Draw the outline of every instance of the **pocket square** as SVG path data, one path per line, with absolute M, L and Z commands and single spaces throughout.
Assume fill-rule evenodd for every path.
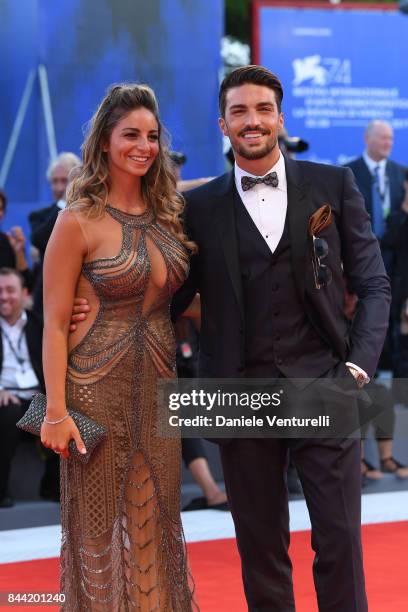
M 320 233 L 327 227 L 331 224 L 333 219 L 332 210 L 329 204 L 325 204 L 319 208 L 313 213 L 309 219 L 308 230 L 310 236 L 316 236 Z

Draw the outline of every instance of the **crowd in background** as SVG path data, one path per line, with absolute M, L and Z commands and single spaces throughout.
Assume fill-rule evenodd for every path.
M 14 425 L 27 408 L 33 394 L 44 389 L 41 359 L 42 316 L 42 264 L 48 241 L 59 213 L 65 206 L 65 194 L 69 179 L 82 162 L 74 153 L 64 152 L 52 161 L 47 172 L 53 202 L 48 206 L 32 212 L 29 217 L 30 235 L 28 240 L 20 227 L 13 227 L 6 233 L 0 231 L 0 508 L 13 506 L 9 478 L 12 463 L 21 435 Z M 390 159 L 393 142 L 393 130 L 387 122 L 373 121 L 366 128 L 364 149 L 361 155 L 348 164 L 353 172 L 371 218 L 373 231 L 380 243 L 385 265 L 392 284 L 393 300 L 388 334 L 379 369 L 390 371 L 395 378 L 408 378 L 408 228 L 408 170 L 401 164 Z M 378 443 L 379 469 L 367 462 L 363 454 L 361 464 L 363 483 L 381 478 L 386 471 L 400 478 L 408 478 L 408 469 L 394 456 L 392 442 L 395 420 L 394 406 L 395 398 L 390 390 L 376 378 L 369 384 L 368 391 L 379 405 L 378 415 L 373 424 Z M 184 441 L 183 452 L 185 463 L 203 491 L 203 496 L 190 502 L 185 509 L 192 510 L 210 507 L 223 510 L 228 508 L 225 494 L 215 481 L 209 468 L 202 443 L 198 440 Z M 187 320 L 176 327 L 178 371 L 181 377 L 194 377 L 196 373 L 197 352 L 199 345 L 199 330 Z M 59 500 L 58 456 L 40 449 L 44 462 L 44 469 L 39 492 L 42 498 L 55 501 Z M 196 187 L 210 179 L 182 181 L 180 171 L 187 158 L 181 153 L 173 152 L 172 157 L 180 191 Z M 350 291 L 345 278 L 345 315 L 352 320 L 356 299 Z M 304 144 L 296 148 L 285 134 L 280 147 L 289 156 L 292 150 L 301 151 Z M 7 195 L 0 190 L 0 222 L 6 216 Z M 290 480 L 289 484 L 296 493 L 298 485 L 297 480 Z M 32 265 L 29 265 L 27 256 L 29 249 Z M 363 429 L 367 429 L 368 423 L 362 423 Z

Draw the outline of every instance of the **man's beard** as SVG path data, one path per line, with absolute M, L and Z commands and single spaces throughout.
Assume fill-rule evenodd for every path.
M 278 140 L 277 137 L 274 142 L 268 142 L 260 149 L 253 151 L 249 150 L 245 148 L 239 143 L 236 152 L 236 153 L 245 159 L 250 160 L 256 160 L 261 159 L 267 156 L 277 146 Z

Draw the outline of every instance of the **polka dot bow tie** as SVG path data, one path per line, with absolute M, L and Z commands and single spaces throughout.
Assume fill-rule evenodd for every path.
M 272 187 L 277 188 L 279 183 L 278 177 L 276 172 L 272 172 L 262 177 L 258 177 L 242 176 L 241 180 L 241 184 L 243 191 L 247 191 L 253 188 L 257 184 L 265 183 L 264 184 Z

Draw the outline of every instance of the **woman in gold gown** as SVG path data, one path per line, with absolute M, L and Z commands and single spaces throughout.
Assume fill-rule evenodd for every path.
M 134 610 L 180 612 L 193 609 L 180 516 L 180 440 L 159 438 L 156 419 L 156 384 L 159 377 L 175 377 L 175 342 L 169 315 L 171 296 L 186 278 L 188 267 L 188 251 L 195 249 L 183 233 L 180 217 L 183 203 L 176 190 L 153 91 L 142 85 L 113 85 L 95 114 L 83 147 L 83 166 L 69 187 L 67 208 L 59 217 L 46 252 L 44 274 L 45 329 L 44 334 L 44 365 L 47 393 L 47 414 L 41 432 L 43 444 L 61 454 L 61 519 L 62 523 L 61 590 L 66 596 L 65 610 L 109 612 Z M 67 407 L 76 409 L 108 429 L 108 436 L 85 464 L 69 456 L 68 443 L 73 438 L 79 450 L 84 446 L 73 420 L 67 414 Z M 74 296 L 86 297 L 92 309 L 86 321 L 69 335 L 69 326 Z

